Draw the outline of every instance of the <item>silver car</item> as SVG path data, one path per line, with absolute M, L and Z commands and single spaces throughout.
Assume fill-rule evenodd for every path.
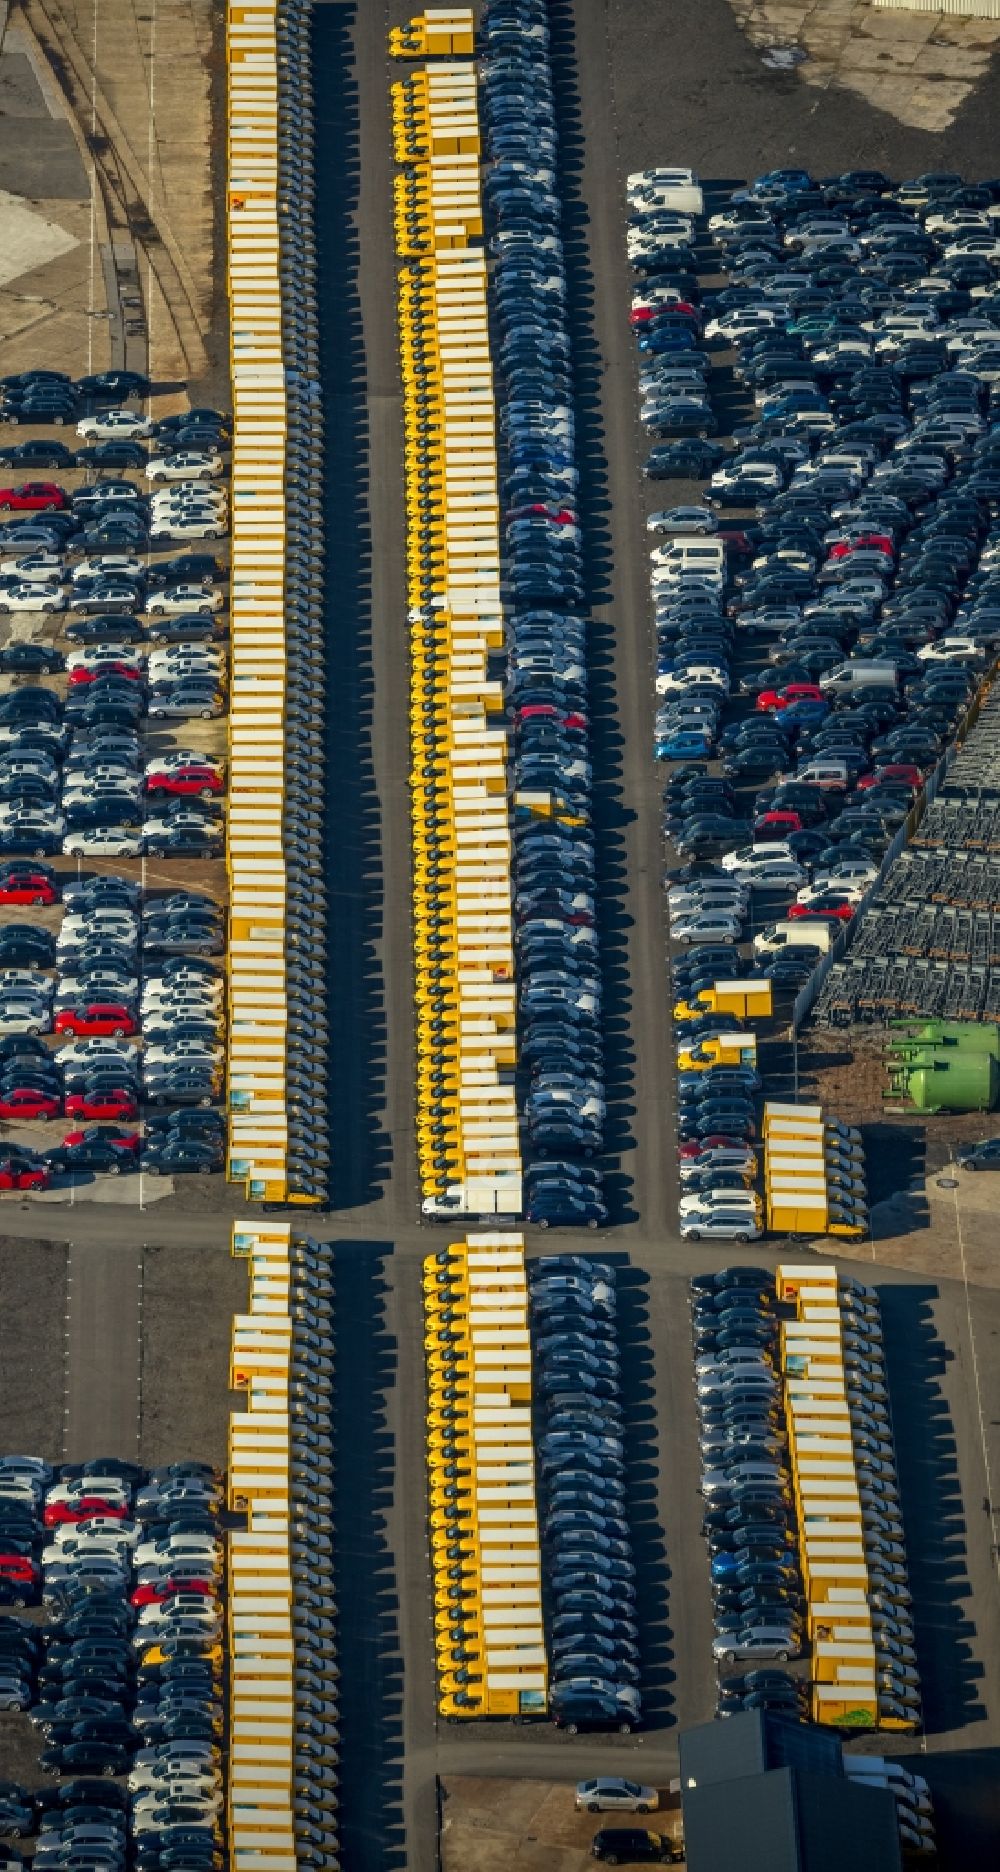
M 657 1809 L 659 1800 L 657 1789 L 617 1777 L 597 1777 L 582 1781 L 576 1786 L 575 1805 L 577 1809 L 591 1812 L 612 1811 L 624 1811 L 646 1813 Z
M 744 1659 L 771 1660 L 783 1663 L 799 1655 L 799 1644 L 790 1627 L 781 1624 L 747 1626 L 738 1633 L 728 1633 L 713 1639 L 713 1656 L 716 1660 L 729 1663 Z

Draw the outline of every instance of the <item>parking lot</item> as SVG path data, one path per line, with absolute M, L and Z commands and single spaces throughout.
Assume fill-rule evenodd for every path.
M 664 1784 L 677 1769 L 676 1728 L 709 1717 L 714 1701 L 707 1563 L 700 1533 L 686 1282 L 719 1255 L 678 1241 L 671 1143 L 674 1075 L 661 882 L 661 776 L 650 759 L 653 671 L 645 517 L 662 492 L 643 485 L 625 244 L 624 175 L 659 160 L 688 164 L 704 178 L 732 185 L 777 164 L 801 161 L 820 174 L 867 162 L 901 176 L 929 169 L 986 170 L 997 83 L 985 78 L 940 136 L 899 124 L 833 84 L 819 91 L 762 67 L 724 0 L 683 0 L 608 13 L 598 0 L 553 4 L 581 437 L 585 448 L 597 865 L 603 902 L 609 1231 L 558 1236 L 559 1248 L 613 1256 L 627 1301 L 630 1426 L 645 1456 L 640 1577 L 648 1726 L 634 1737 L 568 1737 L 541 1729 L 450 1727 L 435 1721 L 423 1458 L 420 1260 L 439 1238 L 420 1228 L 413 1142 L 407 678 L 399 628 L 405 605 L 401 480 L 402 434 L 393 309 L 391 163 L 385 21 L 345 0 L 317 5 L 316 48 L 330 82 L 318 99 L 327 199 L 320 205 L 324 392 L 343 419 L 328 426 L 325 502 L 330 586 L 327 679 L 340 702 L 328 718 L 329 786 L 337 801 L 326 845 L 333 916 L 329 962 L 335 1210 L 313 1226 L 334 1242 L 339 1492 L 356 1510 L 337 1535 L 343 1681 L 356 1687 L 343 1709 L 340 1777 L 343 1854 L 361 1869 L 434 1865 L 438 1776 L 527 1777 L 566 1784 L 609 1769 Z M 1000 1400 L 993 1347 L 1000 1323 L 980 1191 L 932 1196 L 958 1209 L 946 1262 L 937 1231 L 909 1229 L 907 1176 L 887 1257 L 864 1243 L 865 1277 L 881 1287 L 928 1733 L 914 1743 L 935 1790 L 948 1865 L 977 1864 L 997 1823 L 994 1764 L 1000 1741 L 995 1493 Z M 178 1453 L 218 1461 L 223 1453 L 227 1325 L 245 1279 L 229 1258 L 227 1219 L 242 1208 L 220 1179 L 189 1179 L 143 1215 L 137 1178 L 123 1207 L 77 1188 L 74 1209 L 6 1200 L 0 1286 L 7 1322 L 0 1448 L 61 1455 L 65 1433 L 66 1268 L 105 1254 L 112 1231 L 129 1279 L 103 1271 L 109 1307 L 76 1385 L 105 1385 L 111 1346 L 137 1347 L 136 1379 L 116 1387 L 121 1452 L 159 1461 Z M 694 500 L 701 486 L 671 483 L 670 501 Z M 80 1447 L 97 1425 L 84 1417 L 70 1428 Z M 941 1501 L 950 1516 L 947 1548 L 939 1540 Z

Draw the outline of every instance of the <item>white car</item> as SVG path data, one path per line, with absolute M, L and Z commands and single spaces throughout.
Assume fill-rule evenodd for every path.
M 158 517 L 154 518 L 150 537 L 153 544 L 159 544 L 175 540 L 192 539 L 217 539 L 225 536 L 227 529 L 225 522 L 218 518 L 199 514 L 170 516 L 165 519 Z
M 40 550 L 34 553 L 11 558 L 0 559 L 0 574 L 18 578 L 22 581 L 46 583 L 55 583 L 60 580 L 63 568 L 62 556 L 56 552 Z
M 51 1015 L 47 1004 L 37 997 L 32 1000 L 10 999 L 0 995 L 0 1035 L 36 1035 L 48 1032 L 51 1026 Z
M 150 505 L 151 518 L 154 522 L 159 518 L 177 515 L 206 513 L 223 517 L 228 511 L 228 501 L 224 488 L 191 484 L 190 486 L 176 486 L 169 490 L 153 495 Z
M 719 337 L 731 342 L 777 327 L 785 323 L 790 315 L 788 308 L 754 307 L 745 307 L 727 313 L 720 317 L 709 320 L 704 331 L 704 338 L 709 339 Z
M 668 696 L 682 693 L 691 688 L 697 688 L 702 691 L 710 687 L 722 698 L 729 696 L 730 685 L 728 673 L 720 666 L 709 664 L 692 664 L 683 668 L 657 674 L 655 681 L 655 691 L 658 696 Z
M 211 1791 L 222 1787 L 221 1769 L 211 1755 L 178 1758 L 172 1762 L 165 1754 L 144 1762 L 139 1758 L 148 1751 L 141 1751 L 136 1757 L 136 1765 L 128 1776 L 128 1790 L 138 1795 L 167 1786 L 190 1787 L 195 1791 Z
M 206 591 L 202 586 L 188 585 L 179 585 L 163 589 L 150 596 L 145 609 L 152 615 L 164 615 L 187 612 L 214 613 L 221 611 L 224 607 L 223 595 L 217 590 Z
M 226 658 L 211 647 L 193 644 L 178 646 L 152 653 L 148 660 L 147 669 L 150 681 L 159 676 L 170 676 L 182 672 L 207 670 L 219 675 L 226 669 Z
M 139 1544 L 135 1552 L 134 1560 L 137 1567 L 154 1565 L 166 1558 L 173 1559 L 210 1558 L 217 1569 L 221 1566 L 223 1549 L 220 1541 L 212 1533 L 190 1533 L 159 1536 Z
M 118 408 L 84 418 L 76 425 L 76 433 L 86 439 L 112 439 L 149 437 L 154 426 L 150 418 L 129 410 Z
M 957 635 L 943 637 L 933 642 L 923 645 L 916 653 L 919 660 L 932 663 L 936 662 L 945 663 L 968 661 L 977 663 L 985 660 L 983 648 L 975 640 Z
M 745 1209 L 756 1218 L 761 1214 L 761 1199 L 755 1190 L 710 1189 L 679 1197 L 678 1210 L 682 1217 L 699 1212 L 733 1209 Z M 771 1363 L 765 1357 L 755 1362 Z
M 224 1057 L 224 1048 L 197 1039 L 185 1038 L 149 1048 L 145 1052 L 145 1066 L 172 1065 L 182 1060 L 203 1061 L 216 1065 L 221 1064 Z
M 209 480 L 223 473 L 223 461 L 221 455 L 201 451 L 185 450 L 171 456 L 152 456 L 145 469 L 146 477 L 153 482 L 185 481 L 190 479 Z
M 132 1066 L 138 1062 L 137 1048 L 108 1036 L 75 1040 L 60 1048 L 57 1057 L 60 1065 L 85 1066 L 109 1059 L 115 1064 Z M 103 1489 L 99 1492 L 103 1496 L 107 1493 Z M 96 1486 L 89 1492 L 95 1492 Z
M 70 575 L 73 585 L 97 577 L 109 577 L 140 578 L 145 574 L 145 563 L 137 555 L 125 552 L 96 555 L 85 558 L 74 566 Z
M 137 940 L 139 925 L 137 914 L 126 908 L 99 906 L 85 911 L 75 911 L 65 916 L 60 933 L 60 940 L 104 934 L 118 940 Z
M 105 644 L 87 646 L 80 650 L 71 652 L 66 659 L 67 672 L 79 669 L 98 669 L 104 665 L 124 663 L 137 670 L 142 667 L 134 651 L 130 648 L 109 646 Z
M 825 870 L 814 873 L 813 880 L 813 887 L 820 890 L 841 890 L 848 886 L 858 886 L 865 889 L 876 880 L 879 874 L 879 866 L 860 860 L 843 860 Z
M 799 890 L 796 895 L 796 903 L 808 906 L 823 898 L 829 890 L 834 890 L 853 905 L 859 903 L 865 894 L 866 886 L 842 881 L 837 881 L 830 885 L 814 883 Z
M 82 1496 L 99 1495 L 100 1499 L 115 1505 L 127 1506 L 127 1498 L 119 1477 L 96 1477 L 89 1476 L 66 1483 L 55 1485 L 46 1491 L 45 1506 L 75 1503 Z
M 42 1565 L 46 1570 L 73 1562 L 84 1564 L 92 1557 L 110 1558 L 124 1563 L 127 1557 L 127 1546 L 107 1535 L 98 1535 L 87 1538 L 78 1537 L 73 1527 L 70 1538 L 64 1543 L 47 1545 L 42 1552 Z
M 0 614 L 16 610 L 50 613 L 62 611 L 66 605 L 66 596 L 58 585 L 37 583 L 29 579 L 4 588 L 0 588 Z

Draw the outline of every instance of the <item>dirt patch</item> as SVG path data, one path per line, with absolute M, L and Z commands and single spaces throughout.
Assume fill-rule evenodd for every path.
M 450 1776 L 442 1785 L 442 1863 L 444 1872 L 505 1872 L 514 1865 L 522 1872 L 581 1872 L 594 1864 L 589 1846 L 601 1827 L 638 1827 L 676 1837 L 680 1809 L 663 1806 L 650 1815 L 576 1812 L 573 1785 L 539 1781 Z M 669 1797 L 661 1790 L 661 1802 Z
M 0 1450 L 39 1456 L 53 1464 L 61 1460 L 63 1451 L 64 1357 L 67 1245 L 64 1241 L 0 1238 L 0 1316 L 4 1325 L 0 1340 Z
M 248 1295 L 246 1265 L 229 1254 L 229 1229 L 221 1220 L 217 1248 L 148 1245 L 144 1252 L 140 1460 L 151 1466 L 188 1457 L 225 1466 L 228 1452 L 228 1416 L 233 1401 L 227 1388 L 232 1314 L 246 1309 Z

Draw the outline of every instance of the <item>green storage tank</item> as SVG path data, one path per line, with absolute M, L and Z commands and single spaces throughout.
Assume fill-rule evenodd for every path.
M 950 1050 L 987 1054 L 996 1059 L 1000 1059 L 1000 1025 L 994 1023 L 929 1021 L 919 1026 L 908 1023 L 896 1023 L 896 1027 L 905 1029 L 897 1040 L 889 1041 L 889 1050 L 895 1057 L 909 1057 L 911 1048 L 927 1046 L 940 1047 Z
M 1000 1100 L 1000 1062 L 989 1054 L 969 1052 L 935 1059 L 910 1071 L 907 1081 L 907 1091 L 916 1108 L 923 1111 L 994 1110 Z

